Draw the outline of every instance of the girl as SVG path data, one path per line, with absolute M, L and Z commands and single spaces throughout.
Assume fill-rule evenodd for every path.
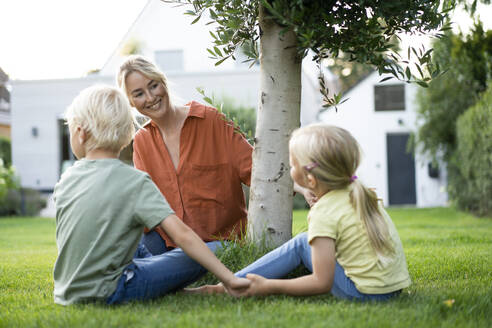
M 324 294 L 330 292 L 335 296 L 343 299 L 372 300 L 386 300 L 398 294 L 411 284 L 400 239 L 393 223 L 379 202 L 375 192 L 365 187 L 354 175 L 360 161 L 359 145 L 349 132 L 341 128 L 325 125 L 312 125 L 294 131 L 289 146 L 290 153 L 291 177 L 299 185 L 312 191 L 318 199 L 308 214 L 308 231 L 299 235 L 261 258 L 236 274 L 236 276 L 248 278 L 252 283 L 242 296 L 275 294 L 304 295 Z M 301 263 L 312 273 L 295 279 L 280 279 L 297 267 Z M 222 285 L 202 287 L 195 291 L 208 293 L 226 292 Z

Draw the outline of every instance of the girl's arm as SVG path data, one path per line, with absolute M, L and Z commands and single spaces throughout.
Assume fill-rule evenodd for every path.
M 267 279 L 255 274 L 248 274 L 247 277 L 251 281 L 251 285 L 243 295 L 249 296 L 254 295 L 286 294 L 295 296 L 323 294 L 328 293 L 331 289 L 334 277 L 335 263 L 335 241 L 327 237 L 316 237 L 311 244 L 312 255 L 313 273 L 308 275 L 293 279 Z
M 175 215 L 171 215 L 162 221 L 160 225 L 172 240 L 189 256 L 215 275 L 224 285 L 233 296 L 237 296 L 239 291 L 246 289 L 250 284 L 250 280 L 235 277 L 232 272 L 223 265 L 209 248 L 205 244 L 196 233 Z

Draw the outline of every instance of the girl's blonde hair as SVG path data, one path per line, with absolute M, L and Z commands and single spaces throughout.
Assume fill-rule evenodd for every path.
M 65 117 L 67 122 L 71 129 L 79 124 L 89 136 L 85 144 L 85 152 L 95 149 L 104 149 L 119 152 L 124 147 L 130 143 L 135 133 L 134 120 L 131 108 L 127 99 L 118 89 L 110 86 L 101 85 L 97 85 L 82 90 L 65 112 Z
M 157 81 L 162 83 L 166 93 L 168 96 L 168 105 L 171 106 L 172 104 L 172 96 L 171 98 L 168 82 L 165 76 L 154 63 L 144 57 L 140 55 L 130 55 L 121 65 L 117 77 L 117 83 L 120 88 L 127 97 L 131 103 L 131 96 L 128 91 L 126 87 L 126 80 L 129 75 L 134 72 L 138 72 L 148 78 L 152 80 Z
M 350 200 L 358 215 L 364 223 L 371 245 L 378 255 L 383 257 L 395 251 L 389 233 L 388 226 L 378 207 L 378 199 L 376 193 L 362 184 L 354 174 L 360 163 L 360 147 L 354 137 L 345 129 L 333 126 L 321 124 L 317 124 L 300 128 L 294 131 L 290 140 L 289 149 L 291 154 L 305 171 L 306 175 L 311 174 L 330 190 L 344 189 L 353 184 L 350 194 Z

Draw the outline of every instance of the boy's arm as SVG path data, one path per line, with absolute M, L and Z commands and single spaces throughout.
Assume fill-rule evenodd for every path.
M 331 289 L 333 282 L 335 266 L 335 243 L 333 239 L 326 237 L 316 237 L 311 244 L 312 254 L 313 273 L 305 276 L 293 279 L 267 279 L 255 274 L 248 274 L 247 278 L 251 280 L 251 284 L 247 291 L 240 295 L 258 295 L 281 294 L 285 294 L 297 296 L 304 295 L 312 295 L 328 293 Z
M 162 221 L 160 225 L 172 240 L 189 256 L 215 275 L 224 285 L 233 296 L 237 295 L 239 291 L 246 289 L 251 282 L 247 279 L 235 277 L 232 272 L 223 265 L 209 248 L 205 244 L 196 233 L 175 215 L 171 215 Z

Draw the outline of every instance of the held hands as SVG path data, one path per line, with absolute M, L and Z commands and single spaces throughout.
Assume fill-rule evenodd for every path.
M 206 285 L 195 288 L 185 288 L 184 291 L 189 294 L 204 294 L 208 295 L 228 293 L 230 295 L 234 297 L 239 297 L 258 296 L 267 295 L 272 293 L 268 287 L 268 280 L 261 276 L 254 274 L 248 274 L 247 279 L 234 277 L 236 278 L 226 284 L 220 283 L 216 285 Z
M 230 295 L 234 297 L 262 296 L 273 294 L 269 287 L 268 281 L 269 280 L 259 275 L 253 274 L 247 274 L 246 278 L 236 278 L 236 282 L 227 286 L 220 284 L 213 286 L 207 286 L 199 287 L 202 289 L 195 291 L 204 294 L 213 294 L 226 292 Z

